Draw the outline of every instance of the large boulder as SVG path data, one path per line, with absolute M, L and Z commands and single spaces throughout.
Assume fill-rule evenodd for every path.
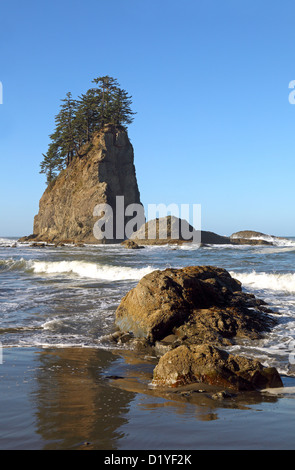
M 209 266 L 192 266 L 180 269 L 166 269 L 162 271 L 157 270 L 143 277 L 139 282 L 122 300 L 116 311 L 116 324 L 123 331 L 132 332 L 135 337 L 145 338 L 151 343 L 162 340 L 168 335 L 172 334 L 183 344 L 200 344 L 205 341 L 209 341 L 218 345 L 231 343 L 238 337 L 256 339 L 261 337 L 263 332 L 269 331 L 276 322 L 262 300 L 257 299 L 252 295 L 242 292 L 241 283 L 232 277 L 225 269 Z
M 283 387 L 282 381 L 276 369 L 272 368 L 264 367 L 258 360 L 230 354 L 211 345 L 204 344 L 202 345 L 192 345 L 188 347 L 184 345 L 170 351 L 160 358 L 159 362 L 154 370 L 152 384 L 156 386 L 165 386 L 174 387 L 186 385 L 198 382 L 204 383 L 215 386 L 232 389 L 239 391 L 244 390 L 256 390 L 275 387 Z

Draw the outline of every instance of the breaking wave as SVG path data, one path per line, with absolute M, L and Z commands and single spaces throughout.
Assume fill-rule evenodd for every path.
M 150 266 L 142 268 L 137 268 L 125 266 L 117 266 L 105 265 L 93 262 L 79 261 L 49 261 L 27 260 L 22 258 L 17 260 L 11 259 L 0 260 L 0 271 L 10 271 L 19 270 L 36 274 L 53 275 L 74 275 L 83 278 L 114 281 L 123 280 L 140 280 L 141 278 L 155 269 Z
M 257 289 L 264 289 L 289 293 L 291 294 L 295 293 L 295 273 L 273 273 L 257 272 L 253 271 L 249 273 L 244 273 L 230 272 L 231 276 L 237 279 L 241 282 L 243 286 L 250 288 Z
M 143 268 L 135 268 L 123 266 L 116 266 L 104 265 L 96 263 L 81 261 L 58 261 L 54 262 L 38 261 L 31 261 L 30 268 L 35 274 L 46 274 L 53 275 L 60 274 L 75 275 L 82 278 L 97 279 L 113 281 L 126 280 L 139 280 L 145 275 L 153 271 L 155 269 L 150 266 Z
M 2 238 L 0 236 L 0 247 L 3 246 L 5 247 L 12 246 L 16 245 L 17 241 L 16 239 Z
M 272 243 L 274 246 L 283 247 L 294 247 L 295 249 L 295 240 L 291 238 L 275 237 L 277 236 L 267 235 L 263 235 L 259 236 L 253 236 L 249 237 L 249 239 L 256 240 L 260 240 Z M 240 238 L 237 236 L 233 236 L 233 239 L 238 238 Z
M 14 270 L 25 269 L 27 265 L 28 262 L 22 258 L 21 258 L 17 260 L 11 258 L 9 259 L 0 260 L 0 271 L 3 270 Z

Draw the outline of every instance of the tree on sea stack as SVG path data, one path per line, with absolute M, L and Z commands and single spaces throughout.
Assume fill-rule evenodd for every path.
M 60 111 L 55 118 L 56 127 L 53 133 L 49 136 L 51 141 L 49 145 L 47 153 L 43 155 L 43 160 L 40 165 L 41 169 L 40 173 L 45 173 L 47 177 L 47 183 L 50 183 L 57 175 L 57 173 L 71 162 L 77 153 L 77 129 L 74 123 L 77 107 L 77 101 L 72 99 L 70 91 L 63 100 L 60 107 Z
M 47 153 L 43 155 L 43 159 L 40 165 L 41 169 L 40 173 L 46 174 L 48 184 L 55 178 L 60 171 L 66 167 L 77 157 L 82 158 L 83 155 L 81 151 L 82 146 L 91 141 L 95 134 L 103 129 L 105 125 L 120 125 L 125 127 L 133 122 L 132 99 L 124 89 L 121 89 L 116 79 L 109 76 L 103 76 L 96 78 L 92 81 L 96 86 L 89 89 L 77 99 L 73 99 L 72 95 L 70 91 L 62 101 L 59 112 L 55 118 L 56 127 L 54 131 L 50 136 L 50 142 Z
M 99 119 L 99 98 L 94 88 L 90 88 L 86 93 L 81 95 L 78 99 L 78 104 L 75 122 L 79 139 L 79 144 L 80 148 L 84 143 L 89 143 L 98 127 Z
M 61 157 L 65 159 L 67 166 L 68 166 L 78 152 L 77 141 L 77 126 L 75 125 L 75 121 L 77 109 L 77 101 L 73 99 L 70 92 L 66 94 L 66 98 L 62 100 L 62 103 L 60 111 L 56 117 L 55 120 L 57 126 L 55 132 L 52 136 L 53 141 L 59 144 L 61 152 Z
M 112 116 L 112 120 L 115 125 L 119 125 L 130 124 L 133 122 L 133 117 L 132 117 L 135 113 L 131 111 L 131 106 L 132 102 L 130 98 L 125 90 L 117 89 L 114 96 Z
M 58 146 L 54 143 L 50 143 L 47 154 L 43 154 L 43 161 L 41 162 L 40 169 L 41 167 L 40 173 L 46 174 L 47 180 L 48 185 L 56 178 L 58 173 L 60 172 L 63 167 L 63 161 L 58 150 Z
M 112 78 L 113 77 L 105 76 L 104 77 L 100 77 L 93 80 L 93 83 L 99 86 L 96 91 L 97 95 L 99 98 L 99 109 L 100 113 L 99 120 L 100 127 L 103 127 L 107 123 L 111 122 L 112 117 L 111 114 L 111 108 L 113 99 L 113 95 L 114 91 L 118 88 L 117 80 Z
M 126 91 L 120 88 L 116 79 L 108 76 L 95 78 L 92 82 L 99 86 L 96 91 L 97 97 L 99 97 L 100 103 L 99 107 L 100 109 L 99 124 L 101 128 L 106 124 L 122 125 L 131 124 L 133 121 L 132 115 L 136 114 L 131 109 L 132 100 Z

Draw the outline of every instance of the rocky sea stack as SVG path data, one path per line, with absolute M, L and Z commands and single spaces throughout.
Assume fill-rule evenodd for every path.
M 141 204 L 134 163 L 134 151 L 126 130 L 123 126 L 108 125 L 95 135 L 91 143 L 84 146 L 81 153 L 81 157 L 77 157 L 49 184 L 42 197 L 39 204 L 39 212 L 35 217 L 33 235 L 29 237 L 35 241 L 61 242 L 108 243 L 121 242 L 125 238 L 116 239 L 116 196 L 124 196 L 124 208 L 130 204 Z M 94 209 L 99 204 L 108 204 L 113 210 L 114 228 L 113 226 L 114 239 L 99 240 L 94 236 L 93 229 L 98 217 L 94 215 Z

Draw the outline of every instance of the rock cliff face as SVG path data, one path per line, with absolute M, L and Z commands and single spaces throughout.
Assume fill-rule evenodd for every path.
M 92 243 L 111 243 L 123 241 L 124 237 L 121 233 L 117 237 L 116 226 L 116 196 L 124 196 L 123 209 L 130 204 L 140 204 L 140 195 L 135 172 L 133 147 L 124 128 L 120 126 L 108 126 L 100 134 L 96 135 L 92 142 L 84 151 L 84 155 L 80 158 L 76 158 L 49 186 L 45 191 L 39 203 L 39 211 L 34 220 L 34 229 L 32 238 L 43 241 L 56 242 L 66 241 Z M 113 239 L 108 236 L 103 240 L 97 239 L 93 231 L 95 224 L 103 214 L 94 214 L 94 209 L 99 204 L 107 204 L 113 209 Z

